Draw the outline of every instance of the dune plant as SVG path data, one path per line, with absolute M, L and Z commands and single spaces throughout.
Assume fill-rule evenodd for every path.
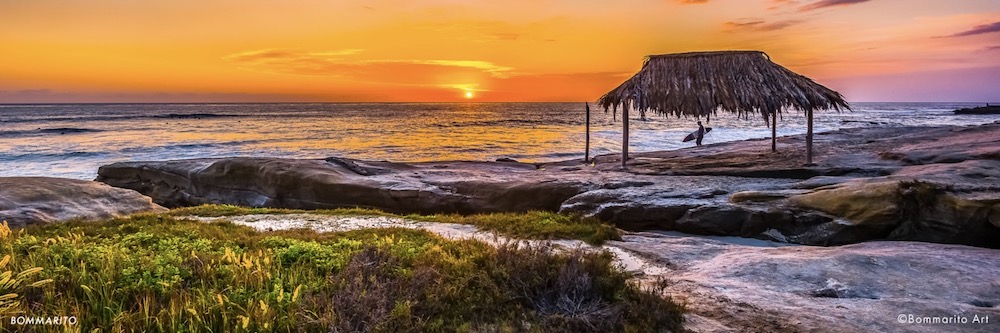
M 8 321 L 1 324 L 5 330 L 70 331 L 222 332 L 359 331 L 372 332 L 505 331 L 551 332 L 556 331 L 668 331 L 680 329 L 681 307 L 654 291 L 641 288 L 612 263 L 608 254 L 578 252 L 567 253 L 514 243 L 495 246 L 472 240 L 448 240 L 424 231 L 399 228 L 371 229 L 334 233 L 319 233 L 306 229 L 264 232 L 226 222 L 207 223 L 167 216 L 142 215 L 96 222 L 79 221 L 30 227 L 14 233 L 0 227 L 0 254 L 4 259 L 5 275 L 22 280 L 4 289 L 6 312 L 35 316 L 75 316 L 78 322 L 73 327 L 51 326 L 13 327 Z
M 29 267 L 16 274 L 11 270 L 7 270 L 8 265 L 12 259 L 11 254 L 6 254 L 0 260 L 0 317 L 5 318 L 20 312 L 21 296 L 27 288 L 40 288 L 52 282 L 52 279 L 45 279 L 34 281 L 32 277 L 44 269 L 40 267 Z M 6 240 L 10 239 L 15 235 L 9 227 L 7 221 L 3 221 L 0 225 L 0 241 L 6 244 Z

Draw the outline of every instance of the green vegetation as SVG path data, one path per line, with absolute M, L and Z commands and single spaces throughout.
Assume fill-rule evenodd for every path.
M 506 213 L 463 215 L 452 214 L 446 215 L 396 215 L 372 209 L 352 208 L 325 210 L 297 210 L 273 208 L 254 208 L 229 205 L 204 205 L 171 210 L 168 215 L 177 217 L 188 216 L 200 216 L 213 217 L 255 214 L 283 214 L 306 213 L 325 215 L 368 215 L 391 216 L 429 222 L 452 223 L 474 225 L 483 230 L 492 231 L 510 237 L 525 239 L 579 239 L 592 244 L 600 244 L 607 240 L 618 240 L 620 237 L 616 228 L 595 218 L 585 218 L 548 212 Z
M 264 232 L 226 222 L 203 223 L 164 215 L 141 215 L 98 222 L 71 222 L 31 227 L 13 232 L 0 225 L 0 316 L 77 316 L 77 326 L 13 326 L 5 319 L 2 330 L 77 331 L 216 332 L 368 331 L 373 332 L 494 331 L 504 332 L 603 331 L 643 332 L 680 330 L 682 307 L 660 296 L 662 290 L 641 288 L 613 264 L 610 254 L 554 251 L 547 247 L 510 244 L 495 246 L 472 240 L 447 240 L 424 231 L 398 228 L 361 230 L 338 233 L 319 233 L 305 229 Z M 481 216 L 476 223 L 500 223 Z M 553 215 L 553 224 L 566 223 Z
M 594 218 L 585 218 L 548 212 L 529 212 L 527 213 L 502 213 L 467 215 L 410 215 L 405 218 L 430 222 L 453 223 L 474 225 L 481 229 L 495 232 L 509 237 L 525 239 L 579 239 L 591 244 L 599 245 L 607 240 L 621 240 L 617 228 Z

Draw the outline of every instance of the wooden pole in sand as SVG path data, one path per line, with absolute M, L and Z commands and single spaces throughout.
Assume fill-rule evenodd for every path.
M 629 128 L 628 105 L 626 102 L 623 106 L 623 132 L 622 155 L 622 168 L 623 170 L 627 169 L 626 165 L 628 157 Z
M 772 152 L 776 152 L 776 116 L 777 112 L 775 111 L 776 112 L 772 112 L 772 123 L 771 121 L 772 129 Z
M 807 114 L 807 134 L 806 138 L 807 152 L 807 165 L 812 165 L 813 161 L 812 159 L 813 155 L 812 149 L 813 147 L 813 111 L 808 109 Z
M 586 128 L 585 151 L 585 157 L 584 162 L 589 162 L 590 137 L 590 113 L 589 102 L 585 103 L 586 109 Z

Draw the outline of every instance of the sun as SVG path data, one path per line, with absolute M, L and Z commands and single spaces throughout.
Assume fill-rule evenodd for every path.
M 474 93 L 471 91 L 467 91 L 464 93 L 464 97 L 467 99 L 470 99 L 474 97 Z

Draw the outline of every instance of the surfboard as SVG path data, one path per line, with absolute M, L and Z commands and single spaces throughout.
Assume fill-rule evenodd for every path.
M 682 141 L 682 142 L 686 142 L 691 141 L 696 139 L 698 130 L 695 130 L 685 137 Z M 705 131 L 706 136 L 712 129 L 711 127 L 706 127 Z

